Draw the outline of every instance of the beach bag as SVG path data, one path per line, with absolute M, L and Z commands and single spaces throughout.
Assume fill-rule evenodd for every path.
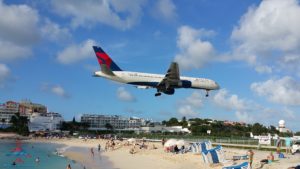
M 284 158 L 284 154 L 283 153 L 279 153 L 278 158 Z

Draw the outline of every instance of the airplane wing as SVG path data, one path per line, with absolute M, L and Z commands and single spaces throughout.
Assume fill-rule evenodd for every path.
M 157 88 L 161 89 L 159 88 L 167 89 L 172 86 L 179 86 L 177 85 L 181 82 L 180 80 L 179 67 L 177 63 L 176 62 L 172 62 L 165 76 L 161 82 L 157 85 Z

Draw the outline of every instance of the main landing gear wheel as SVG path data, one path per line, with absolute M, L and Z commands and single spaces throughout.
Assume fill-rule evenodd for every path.
M 209 95 L 209 90 L 206 90 L 206 97 L 210 96 Z
M 155 94 L 155 97 L 160 96 L 161 96 L 161 93 L 159 92 Z

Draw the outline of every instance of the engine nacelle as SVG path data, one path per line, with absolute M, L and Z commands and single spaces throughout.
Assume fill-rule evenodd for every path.
M 175 93 L 175 89 L 173 88 L 169 89 L 166 90 L 162 92 L 169 95 L 173 95 Z

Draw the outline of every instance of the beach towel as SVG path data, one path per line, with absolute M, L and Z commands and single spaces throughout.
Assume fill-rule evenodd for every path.
M 248 159 L 248 155 L 242 155 L 238 156 L 233 156 L 233 160 L 244 160 Z
M 248 167 L 248 162 L 245 162 L 239 165 L 224 167 L 222 168 L 224 169 L 247 169 Z

